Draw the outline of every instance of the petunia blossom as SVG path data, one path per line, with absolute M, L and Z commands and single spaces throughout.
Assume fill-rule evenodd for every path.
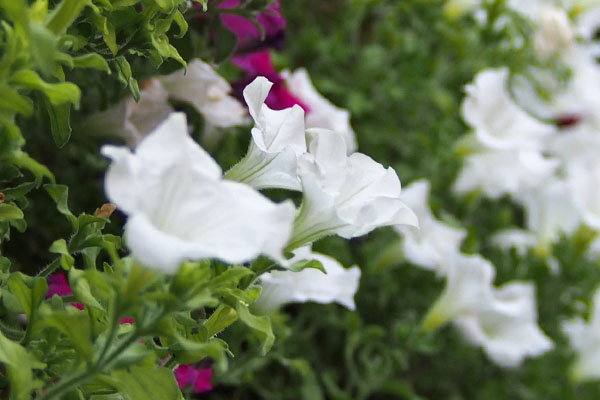
M 294 237 L 290 248 L 299 247 L 325 236 L 336 234 L 348 239 L 366 234 L 378 227 L 401 224 L 418 225 L 417 218 L 413 211 L 403 203 L 400 197 L 401 189 L 400 179 L 392 168 L 386 168 L 364 154 L 357 153 L 347 156 L 345 140 L 341 134 L 332 131 L 316 129 L 308 129 L 307 134 L 309 141 L 309 151 L 299 159 L 298 171 L 302 184 L 303 202 L 295 223 Z
M 94 134 L 101 134 L 122 137 L 130 147 L 134 147 L 149 133 L 158 127 L 173 111 L 168 102 L 169 94 L 157 79 L 150 79 L 144 83 L 140 95 L 140 99 L 137 103 L 132 97 L 128 97 L 104 111 L 96 114 L 84 121 L 79 130 Z
M 351 310 L 355 310 L 354 296 L 358 288 L 361 271 L 356 265 L 348 269 L 344 268 L 339 262 L 332 257 L 314 252 L 308 246 L 294 250 L 294 257 L 288 261 L 292 263 L 296 261 L 313 259 L 322 263 L 326 273 L 316 269 L 308 268 L 298 272 L 286 271 L 273 271 L 260 276 L 262 291 L 260 297 L 252 306 L 260 310 L 267 311 L 276 309 L 288 303 L 313 301 L 319 303 L 329 303 L 336 302 Z
M 62 297 L 67 296 L 71 296 L 73 293 L 71 288 L 64 273 L 63 272 L 59 272 L 51 275 L 47 278 L 48 282 L 48 288 L 45 296 L 47 300 L 55 295 Z M 70 303 L 70 305 L 80 310 L 84 310 L 84 305 L 79 302 Z
M 252 139 L 246 156 L 237 164 L 227 172 L 226 176 L 230 179 L 245 183 L 259 189 L 264 188 L 280 188 L 294 190 L 299 190 L 301 186 L 297 174 L 297 158 L 306 152 L 306 144 L 304 124 L 304 111 L 297 105 L 288 109 L 276 111 L 271 109 L 265 104 L 265 100 L 273 84 L 263 77 L 257 77 L 244 91 L 244 97 L 248 105 L 250 114 L 254 120 L 255 124 L 251 131 Z
M 318 128 L 329 129 L 341 133 L 345 138 L 348 154 L 355 152 L 357 148 L 357 143 L 355 134 L 350 124 L 350 113 L 346 110 L 338 107 L 334 105 L 317 91 L 313 85 L 306 69 L 302 68 L 291 73 L 287 72 L 283 74 L 290 91 L 295 96 L 307 106 L 306 110 L 306 128 Z
M 125 230 L 125 240 L 134 258 L 143 265 L 172 273 L 183 260 L 190 259 L 218 258 L 231 263 L 248 262 L 262 253 L 276 260 L 283 260 L 282 251 L 290 238 L 295 208 L 291 202 L 275 204 L 247 185 L 221 179 L 221 169 L 211 157 L 188 134 L 185 116 L 180 113 L 174 113 L 142 142 L 133 152 L 126 148 L 113 146 L 103 146 L 102 153 L 113 160 L 106 175 L 105 184 L 107 196 L 128 218 Z
M 571 345 L 577 354 L 577 358 L 571 367 L 571 378 L 576 381 L 580 381 L 600 379 L 600 289 L 596 289 L 587 321 L 579 317 L 563 323 L 562 328 L 569 339 Z
M 520 282 L 512 282 L 492 291 L 492 301 L 488 303 L 482 302 L 482 306 L 473 312 L 461 315 L 454 319 L 453 323 L 470 343 L 481 346 L 492 361 L 503 367 L 516 367 L 528 356 L 533 357 L 538 356 L 552 349 L 553 343 L 538 326 L 535 296 L 535 287 L 532 283 Z
M 402 189 L 400 197 L 403 202 L 414 211 L 419 221 L 419 228 L 405 225 L 394 226 L 395 230 L 403 236 L 402 249 L 407 260 L 426 269 L 433 270 L 443 276 L 446 272 L 446 260 L 460 252 L 461 243 L 466 235 L 466 230 L 454 228 L 437 220 L 430 210 L 428 202 L 430 183 L 426 180 L 419 180 Z
M 198 58 L 188 63 L 187 70 L 182 69 L 165 76 L 161 76 L 157 78 L 162 84 L 171 98 L 190 103 L 206 120 L 210 124 L 217 127 L 230 127 L 244 124 L 246 120 L 246 110 L 240 102 L 229 94 L 232 89 L 228 82 L 224 79 L 209 65 Z
M 191 365 L 183 364 L 177 367 L 174 371 L 174 374 L 180 388 L 183 388 L 187 386 L 192 386 L 195 393 L 202 393 L 210 391 L 213 389 L 212 384 L 212 380 L 213 372 L 211 368 L 197 369 Z
M 479 72 L 472 83 L 466 86 L 467 95 L 462 105 L 462 117 L 473 130 L 478 142 L 486 149 L 505 150 L 509 149 L 530 150 L 538 150 L 543 140 L 554 132 L 554 127 L 539 121 L 530 115 L 513 101 L 507 89 L 509 73 L 508 68 L 490 69 Z

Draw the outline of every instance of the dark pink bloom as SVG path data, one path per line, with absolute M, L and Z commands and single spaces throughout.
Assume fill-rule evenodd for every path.
M 52 275 L 47 278 L 48 284 L 48 289 L 46 294 L 46 298 L 50 298 L 56 294 L 60 296 L 68 296 L 72 295 L 72 291 L 64 273 L 59 272 Z
M 56 294 L 57 295 L 62 297 L 67 296 L 71 296 L 73 293 L 65 275 L 63 272 L 59 272 L 52 275 L 47 278 L 48 284 L 48 289 L 46 295 L 46 299 L 50 298 Z M 77 302 L 73 303 L 68 304 L 80 310 L 84 310 L 84 304 Z
M 122 317 L 119 322 L 121 324 L 134 324 L 134 322 L 133 318 L 129 317 Z
M 272 41 L 278 37 L 282 40 L 287 21 L 283 18 L 279 0 L 275 4 L 271 4 L 262 12 L 257 16 L 256 21 L 264 30 L 265 37 L 265 41 Z M 260 32 L 257 27 L 246 18 L 238 15 L 228 14 L 221 14 L 221 20 L 224 26 L 237 35 L 239 43 L 251 41 L 259 41 L 261 38 Z M 239 7 L 241 0 L 225 0 L 219 4 L 219 9 L 230 9 Z
M 304 103 L 290 92 L 285 83 L 284 79 L 275 69 L 272 62 L 270 53 L 266 51 L 234 56 L 231 61 L 237 66 L 246 72 L 245 78 L 232 84 L 233 89 L 236 96 L 242 99 L 242 95 L 243 89 L 257 77 L 262 75 L 274 84 L 265 102 L 271 109 L 280 110 L 291 107 L 298 104 L 308 113 L 309 109 Z
M 180 389 L 188 385 L 193 386 L 196 393 L 203 393 L 212 390 L 212 375 L 213 373 L 211 368 L 201 369 L 197 369 L 190 365 L 180 365 L 173 371 L 178 382 Z

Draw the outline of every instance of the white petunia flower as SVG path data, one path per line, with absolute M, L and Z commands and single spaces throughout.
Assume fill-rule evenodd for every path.
M 295 248 L 331 234 L 336 234 L 346 238 L 361 236 L 368 233 L 377 227 L 404 224 L 416 226 L 418 222 L 414 212 L 400 200 L 401 184 L 396 172 L 391 168 L 386 169 L 365 154 L 357 153 L 347 156 L 344 138 L 341 134 L 331 131 L 311 129 L 306 131 L 309 142 L 309 152 L 301 157 L 298 164 L 298 173 L 301 180 L 304 197 L 300 212 L 296 219 L 295 228 L 291 248 Z
M 278 111 L 270 109 L 264 102 L 273 84 L 263 77 L 258 77 L 244 89 L 244 97 L 248 105 L 250 114 L 254 120 L 255 125 L 251 131 L 252 139 L 248 152 L 242 160 L 227 172 L 226 176 L 230 179 L 245 183 L 258 189 L 267 188 L 280 188 L 294 190 L 300 190 L 301 186 L 297 174 L 297 158 L 306 152 L 306 144 L 304 124 L 304 110 L 296 104 L 291 108 Z
M 283 259 L 282 252 L 291 234 L 295 209 L 292 203 L 275 204 L 247 185 L 221 180 L 221 169 L 207 153 L 191 139 L 188 133 L 185 115 L 175 112 L 162 124 L 142 141 L 133 153 L 125 147 L 103 146 L 102 153 L 113 160 L 106 176 L 105 185 L 108 198 L 129 217 L 125 229 L 126 242 L 136 260 L 145 266 L 171 272 L 185 259 L 218 258 L 231 263 L 248 262 L 262 253 L 276 260 Z
M 106 110 L 96 114 L 87 119 L 79 129 L 86 132 L 100 132 L 111 135 L 122 137 L 130 147 L 134 147 L 149 133 L 158 127 L 173 111 L 168 102 L 168 94 L 159 81 L 154 79 L 145 82 L 144 86 L 140 93 L 140 99 L 137 103 L 131 96 L 123 100 Z
M 588 323 L 579 317 L 564 323 L 562 327 L 564 332 L 568 337 L 572 346 L 577 354 L 577 358 L 571 368 L 571 376 L 573 380 L 578 381 L 591 380 L 600 378 L 600 290 L 597 289 L 594 295 Z
M 596 159 L 590 159 L 579 162 L 573 162 L 568 168 L 568 179 L 570 191 L 573 197 L 574 202 L 581 215 L 582 220 L 593 229 L 600 230 L 600 162 Z
M 261 295 L 253 307 L 265 311 L 273 310 L 290 303 L 313 301 L 319 303 L 329 303 L 336 302 L 351 310 L 355 310 L 354 296 L 358 289 L 361 272 L 359 268 L 355 266 L 348 269 L 344 268 L 338 261 L 331 257 L 313 252 L 308 246 L 294 250 L 294 257 L 288 262 L 292 263 L 296 261 L 316 259 L 323 265 L 326 274 L 316 269 L 308 268 L 298 272 L 286 271 L 275 271 L 263 274 L 260 278 L 262 289 Z
M 566 10 L 561 8 L 549 6 L 546 6 L 541 9 L 539 18 L 538 27 L 534 35 L 533 43 L 536 53 L 543 59 L 547 59 L 552 56 L 567 51 L 573 45 L 575 38 L 575 34 L 572 27 Z
M 402 249 L 407 260 L 426 269 L 437 271 L 440 275 L 444 275 L 446 271 L 446 260 L 455 254 L 460 253 L 460 245 L 466 234 L 465 229 L 456 229 L 438 221 L 431 212 L 428 202 L 430 183 L 426 180 L 419 180 L 402 189 L 400 199 L 415 212 L 419 222 L 419 228 L 399 225 L 393 228 L 403 236 Z
M 554 127 L 541 122 L 531 116 L 513 101 L 507 89 L 509 71 L 505 68 L 500 69 L 489 69 L 478 73 L 473 83 L 466 86 L 467 95 L 462 105 L 462 117 L 471 126 L 478 141 L 487 149 L 504 150 L 517 148 L 521 150 L 539 150 L 542 140 L 555 131 Z
M 443 292 L 430 309 L 423 323 L 423 328 L 428 331 L 435 329 L 458 316 L 472 313 L 483 307 L 492 303 L 493 299 L 493 288 L 492 283 L 495 276 L 495 269 L 490 262 L 478 255 L 455 254 L 447 260 L 446 285 Z
M 512 282 L 492 291 L 492 301 L 485 304 L 474 312 L 458 316 L 453 322 L 463 334 L 468 341 L 475 345 L 482 346 L 489 357 L 497 364 L 503 367 L 516 367 L 528 356 L 538 356 L 553 348 L 553 343 L 541 330 L 537 323 L 537 315 L 535 297 L 535 288 L 533 284 L 522 282 Z
M 569 189 L 566 182 L 560 179 L 551 179 L 538 187 L 522 192 L 519 196 L 519 200 L 524 206 L 526 213 L 526 225 L 528 229 L 536 234 L 539 246 L 541 250 L 547 249 L 550 244 L 554 243 L 558 240 L 561 233 L 572 234 L 580 223 L 580 217 L 573 201 L 573 194 Z
M 187 73 L 183 68 L 169 75 L 157 77 L 169 94 L 170 98 L 188 102 L 202 115 L 210 125 L 223 128 L 246 124 L 246 110 L 240 102 L 228 94 L 232 91 L 230 84 L 223 78 L 209 65 L 198 59 L 188 62 Z
M 536 151 L 527 151 L 505 150 L 503 151 L 485 151 L 468 156 L 465 160 L 465 164 L 461 170 L 453 187 L 454 191 L 458 194 L 465 194 L 472 191 L 480 190 L 487 196 L 491 198 L 498 198 L 506 194 L 517 196 L 526 190 L 538 186 L 553 176 L 559 161 L 545 157 Z
M 351 154 L 357 150 L 357 143 L 355 134 L 350 124 L 350 113 L 346 110 L 338 107 L 334 105 L 320 94 L 314 87 L 306 70 L 302 68 L 290 73 L 283 73 L 290 91 L 310 108 L 306 115 L 306 128 L 320 128 L 332 130 L 342 134 L 346 142 L 347 150 L 347 154 Z

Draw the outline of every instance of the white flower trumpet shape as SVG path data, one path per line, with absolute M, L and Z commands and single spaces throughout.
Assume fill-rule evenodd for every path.
M 453 322 L 469 342 L 482 347 L 492 361 L 503 367 L 515 367 L 522 363 L 526 356 L 538 356 L 553 348 L 553 343 L 541 330 L 537 324 L 537 315 L 535 297 L 535 287 L 532 283 L 518 282 L 511 282 L 498 289 L 494 288 L 492 294 L 492 302 L 473 313 L 458 316 Z
M 198 59 L 188 62 L 187 73 L 183 68 L 169 75 L 157 77 L 169 94 L 170 98 L 188 102 L 213 126 L 224 128 L 246 124 L 246 110 L 240 102 L 229 94 L 231 90 L 231 85 L 209 65 Z
M 563 323 L 562 328 L 565 334 L 569 337 L 571 345 L 577 353 L 577 359 L 571 367 L 571 378 L 575 381 L 580 381 L 591 380 L 600 378 L 600 289 L 597 289 L 594 295 L 592 305 L 588 322 L 586 323 L 582 318 L 578 317 L 570 321 Z
M 466 86 L 467 95 L 462 105 L 462 115 L 464 120 L 473 128 L 476 138 L 485 148 L 498 150 L 517 149 L 537 150 L 541 148 L 541 141 L 555 131 L 554 127 L 543 123 L 532 117 L 512 100 L 507 89 L 508 77 L 508 68 L 483 70 L 477 74 L 473 83 Z
M 171 273 L 186 259 L 218 258 L 230 263 L 248 262 L 262 253 L 276 260 L 283 260 L 282 250 L 290 238 L 295 210 L 291 202 L 275 204 L 250 187 L 242 184 L 221 179 L 221 169 L 210 156 L 189 136 L 184 114 L 174 113 L 153 132 L 146 137 L 133 152 L 124 147 L 104 146 L 101 152 L 112 160 L 105 179 L 107 197 L 129 217 L 125 229 L 126 242 L 134 258 L 143 265 Z
M 290 108 L 278 111 L 270 109 L 264 102 L 273 84 L 264 77 L 258 77 L 244 89 L 244 97 L 248 105 L 250 114 L 254 120 L 255 125 L 251 131 L 252 137 L 248 152 L 244 158 L 226 173 L 227 178 L 248 184 L 257 189 L 268 188 L 279 188 L 293 190 L 300 190 L 301 186 L 297 174 L 297 158 L 306 152 L 306 144 L 304 124 L 304 111 L 298 104 Z
M 347 157 L 345 141 L 342 135 L 332 131 L 317 129 L 309 129 L 306 134 L 309 141 L 309 151 L 300 158 L 298 164 L 298 173 L 302 182 L 303 202 L 295 223 L 294 236 L 288 248 L 293 249 L 312 242 L 327 235 L 336 234 L 347 239 L 366 234 L 378 227 L 402 224 L 418 226 L 416 214 L 400 200 L 401 184 L 396 172 L 391 168 L 385 168 L 366 155 L 357 152 Z
M 519 365 L 526 356 L 537 356 L 551 349 L 553 345 L 537 325 L 537 317 L 534 288 L 533 284 L 522 282 L 513 282 L 496 289 L 492 284 L 496 270 L 491 263 L 480 256 L 458 255 L 449 261 L 446 286 L 443 293 L 429 311 L 423 323 L 423 328 L 428 331 L 434 329 L 451 320 L 472 344 L 482 346 L 490 358 L 499 365 L 505 367 L 513 367 Z
M 400 199 L 417 214 L 419 222 L 419 228 L 403 225 L 395 226 L 395 230 L 403 236 L 402 249 L 407 260 L 416 265 L 429 270 L 434 270 L 441 275 L 445 275 L 446 260 L 460 252 L 460 246 L 467 233 L 464 229 L 457 229 L 440 222 L 435 217 L 430 210 L 428 202 L 430 187 L 429 180 L 419 180 L 402 189 Z
M 347 149 L 347 155 L 355 152 L 357 148 L 357 143 L 355 134 L 350 124 L 350 113 L 346 110 L 338 107 L 334 105 L 317 91 L 313 85 L 306 69 L 302 68 L 291 73 L 283 72 L 290 91 L 309 107 L 309 111 L 306 114 L 306 128 L 318 128 L 329 129 L 341 133 L 345 138 Z
M 298 272 L 288 271 L 273 271 L 260 276 L 262 291 L 260 297 L 252 306 L 263 311 L 274 310 L 288 303 L 305 302 L 311 301 L 324 304 L 335 302 L 342 305 L 351 310 L 355 310 L 354 296 L 358 289 L 361 272 L 357 266 L 346 269 L 335 259 L 326 255 L 312 252 L 309 246 L 294 250 L 294 256 L 289 262 L 314 259 L 320 261 L 327 273 L 313 268 L 308 268 Z

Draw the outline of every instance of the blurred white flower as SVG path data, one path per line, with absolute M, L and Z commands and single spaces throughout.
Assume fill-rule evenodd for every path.
M 145 266 L 171 272 L 185 259 L 218 258 L 231 263 L 248 262 L 262 253 L 276 260 L 283 260 L 282 252 L 291 234 L 295 209 L 291 202 L 276 204 L 244 184 L 221 180 L 221 169 L 208 154 L 192 140 L 188 133 L 185 117 L 182 113 L 174 113 L 140 143 L 133 153 L 125 147 L 103 146 L 102 153 L 112 159 L 105 181 L 107 197 L 128 216 L 125 232 L 126 242 L 136 260 Z
M 304 196 L 302 205 L 296 220 L 291 248 L 299 247 L 331 234 L 337 234 L 345 238 L 357 237 L 368 233 L 377 227 L 401 224 L 417 226 L 417 216 L 400 200 L 401 184 L 396 172 L 391 168 L 386 169 L 365 154 L 357 153 L 347 156 L 345 142 L 343 136 L 337 132 L 315 129 L 308 129 L 306 134 L 309 141 L 309 153 L 304 154 L 299 160 L 298 169 Z
M 310 108 L 306 115 L 306 128 L 320 128 L 332 130 L 342 134 L 346 142 L 347 150 L 347 154 L 351 154 L 357 150 L 356 136 L 350 124 L 350 113 L 346 110 L 338 107 L 334 105 L 320 94 L 314 87 L 306 70 L 302 68 L 290 73 L 285 71 L 283 74 L 288 85 L 289 90 L 305 104 Z
M 562 327 L 564 332 L 568 337 L 573 348 L 577 352 L 577 357 L 571 368 L 571 378 L 576 381 L 592 380 L 600 378 L 600 290 L 597 289 L 593 297 L 593 302 L 589 314 L 588 323 L 578 316 L 570 321 L 563 323 Z
M 427 331 L 435 329 L 460 315 L 471 314 L 483 307 L 491 305 L 493 298 L 493 288 L 492 284 L 495 274 L 495 269 L 491 263 L 478 255 L 455 254 L 447 259 L 446 278 L 446 285 L 443 292 L 430 309 L 427 314 L 423 323 L 423 328 Z
M 476 138 L 484 148 L 500 150 L 514 149 L 527 150 L 540 150 L 541 141 L 555 131 L 554 127 L 541 122 L 531 116 L 513 101 L 507 89 L 509 69 L 503 68 L 501 69 L 490 69 L 479 72 L 475 78 L 473 83 L 466 86 L 467 95 L 462 104 L 462 115 L 464 120 L 473 128 Z
M 218 127 L 229 127 L 246 124 L 246 110 L 238 100 L 229 95 L 232 86 L 209 65 L 198 59 L 188 62 L 187 72 L 183 69 L 176 71 L 169 75 L 157 77 L 169 94 L 170 98 L 188 102 L 204 117 L 209 124 Z
M 518 282 L 512 282 L 492 291 L 492 301 L 483 303 L 475 312 L 459 315 L 453 322 L 463 334 L 468 341 L 475 345 L 482 346 L 489 357 L 497 364 L 503 367 L 516 367 L 528 356 L 538 356 L 553 348 L 553 343 L 541 330 L 537 323 L 537 316 L 535 296 L 535 287 L 532 283 Z
M 456 254 L 460 252 L 460 246 L 467 233 L 464 229 L 456 229 L 438 221 L 431 212 L 428 202 L 430 183 L 426 180 L 419 180 L 402 189 L 400 199 L 415 212 L 419 222 L 419 228 L 404 225 L 394 226 L 395 230 L 403 236 L 402 249 L 407 260 L 426 269 L 434 270 L 443 276 L 446 271 L 446 260 Z
M 168 94 L 159 81 L 154 78 L 145 82 L 141 91 L 139 103 L 129 96 L 106 110 L 91 116 L 78 129 L 90 133 L 100 132 L 111 135 L 122 137 L 130 147 L 134 147 L 149 133 L 158 127 L 169 115 L 173 110 L 168 103 Z
M 526 225 L 528 229 L 536 234 L 539 248 L 545 252 L 549 246 L 557 241 L 561 233 L 569 234 L 573 233 L 580 223 L 580 217 L 575 206 L 572 192 L 565 181 L 561 179 L 550 179 L 539 186 L 523 192 L 519 196 L 518 200 L 523 204 L 526 214 Z
M 600 230 L 600 161 L 597 159 L 582 160 L 581 162 L 574 162 L 569 165 L 567 169 L 569 186 L 575 204 L 581 215 L 582 220 L 593 229 Z
M 248 152 L 244 158 L 227 172 L 227 178 L 248 184 L 258 189 L 267 188 L 280 188 L 294 190 L 300 190 L 301 186 L 297 174 L 297 158 L 306 152 L 306 144 L 304 124 L 304 110 L 296 104 L 291 108 L 277 111 L 269 108 L 264 102 L 273 84 L 263 77 L 258 77 L 244 89 L 244 97 L 248 105 L 250 114 L 256 123 L 251 132 L 252 136 Z
M 503 150 L 505 151 L 485 151 L 468 156 L 465 160 L 465 164 L 461 170 L 453 188 L 456 194 L 465 194 L 479 189 L 487 196 L 491 198 L 498 198 L 506 194 L 517 196 L 526 190 L 538 186 L 552 176 L 558 166 L 558 161 L 544 156 L 536 151 Z
M 546 59 L 552 56 L 563 52 L 569 49 L 574 42 L 575 38 L 575 34 L 572 27 L 566 10 L 561 8 L 549 6 L 546 6 L 541 8 L 537 29 L 534 35 L 533 43 L 536 52 L 542 59 Z
M 327 274 L 317 269 L 308 268 L 298 272 L 286 271 L 273 271 L 260 276 L 262 291 L 260 297 L 252 306 L 260 310 L 265 311 L 276 309 L 286 304 L 291 303 L 313 301 L 319 303 L 329 303 L 336 302 L 351 310 L 355 310 L 354 295 L 358 289 L 361 272 L 359 268 L 355 266 L 348 269 L 344 268 L 337 260 L 329 256 L 317 253 L 311 251 L 310 246 L 294 250 L 294 257 L 289 262 L 314 259 L 320 261 Z

